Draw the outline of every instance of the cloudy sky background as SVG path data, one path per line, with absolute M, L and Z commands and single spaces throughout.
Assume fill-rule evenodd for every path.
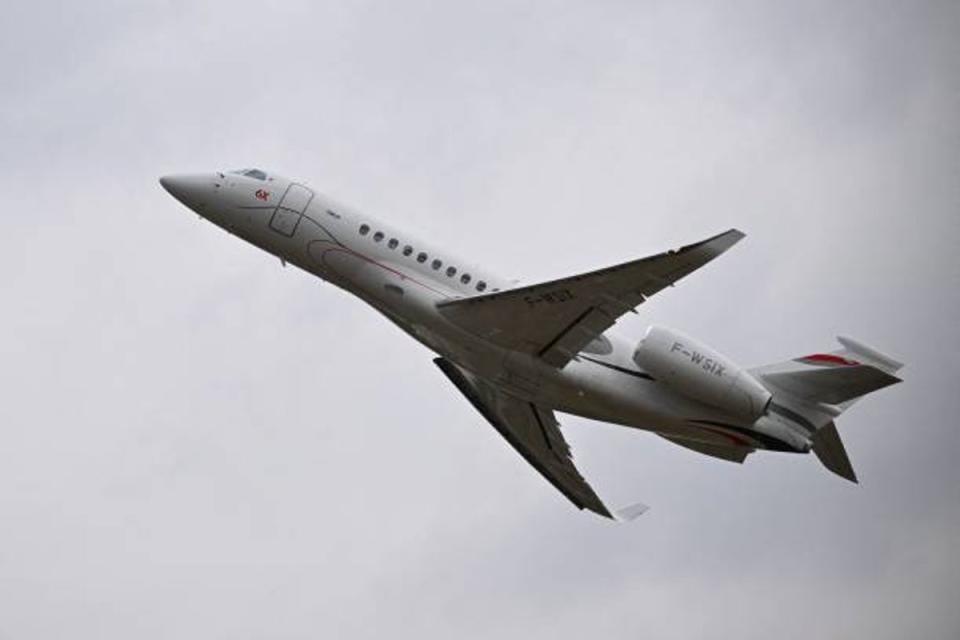
M 956 638 L 960 627 L 960 259 L 960 11 L 955 3 L 839 3 L 433 2 L 232 3 L 13 2 L 0 25 L 4 78 L 0 96 L 0 192 L 4 209 L 0 249 L 0 382 L 0 639 L 123 637 L 155 638 L 594 637 L 689 637 Z M 834 347 L 833 336 L 847 333 L 906 361 L 905 382 L 857 405 L 838 424 L 862 483 L 856 487 L 826 472 L 814 457 L 759 453 L 740 466 L 702 457 L 643 433 L 561 415 L 582 470 L 611 505 L 645 501 L 654 509 L 631 525 L 616 525 L 574 509 L 514 453 L 431 364 L 431 354 L 351 297 L 198 220 L 159 188 L 158 175 L 254 165 L 289 175 L 503 274 L 533 282 L 659 252 L 737 226 L 749 235 L 734 250 L 619 323 L 618 332 L 638 337 L 652 321 L 689 332 L 748 366 Z

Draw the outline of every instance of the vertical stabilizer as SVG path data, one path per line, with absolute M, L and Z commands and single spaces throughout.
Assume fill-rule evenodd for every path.
M 834 423 L 832 421 L 817 431 L 813 437 L 813 451 L 826 468 L 836 474 L 853 482 L 858 483 L 856 475 Z

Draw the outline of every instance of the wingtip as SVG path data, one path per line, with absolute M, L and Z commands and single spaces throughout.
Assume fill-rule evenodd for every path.
M 680 249 L 679 252 L 688 251 L 706 250 L 715 255 L 719 255 L 731 248 L 735 244 L 747 236 L 745 233 L 735 228 L 733 228 L 699 242 L 689 245 Z
M 716 236 L 711 240 L 718 241 L 722 241 L 725 248 L 729 248 L 746 237 L 746 234 L 737 228 L 732 228 Z

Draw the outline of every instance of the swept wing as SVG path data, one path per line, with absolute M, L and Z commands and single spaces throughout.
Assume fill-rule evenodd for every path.
M 552 410 L 515 398 L 443 358 L 438 358 L 433 361 L 511 446 L 546 479 L 580 509 L 587 509 L 605 517 L 621 519 L 631 519 L 641 514 L 646 508 L 642 505 L 636 505 L 612 514 L 579 472 L 573 462 L 568 444 L 563 437 Z
M 663 253 L 584 274 L 495 293 L 438 303 L 438 309 L 443 316 L 468 331 L 506 348 L 531 354 L 558 368 L 562 368 L 592 341 L 613 325 L 620 316 L 631 311 L 651 296 L 711 261 L 745 236 L 742 232 L 733 229 L 706 240 Z

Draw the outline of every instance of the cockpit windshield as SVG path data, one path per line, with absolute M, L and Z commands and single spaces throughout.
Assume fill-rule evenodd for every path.
M 267 178 L 267 174 L 263 171 L 259 169 L 253 168 L 246 169 L 236 170 L 229 172 L 231 173 L 241 175 L 255 179 L 265 181 Z

